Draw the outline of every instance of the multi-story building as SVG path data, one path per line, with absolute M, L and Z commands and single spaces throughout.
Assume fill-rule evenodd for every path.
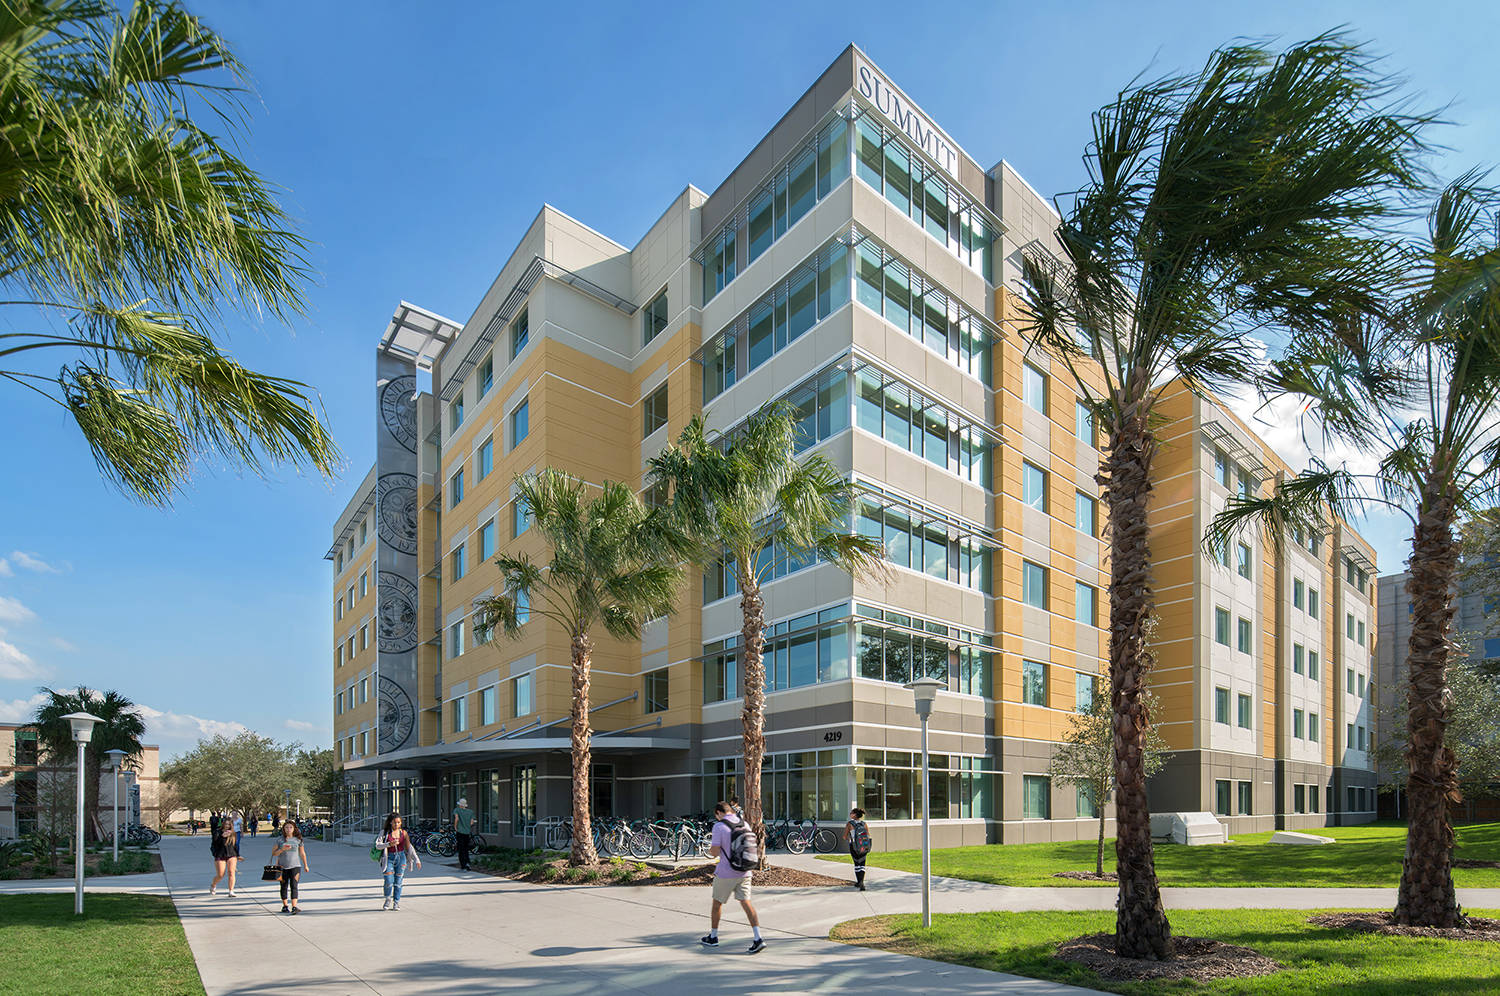
M 932 811 L 938 843 L 1071 839 L 1095 832 L 1096 801 L 1052 784 L 1047 765 L 1073 713 L 1094 696 L 1106 647 L 1103 524 L 1093 426 L 1068 377 L 1015 334 L 1019 249 L 1051 243 L 1056 213 L 1005 161 L 985 170 L 852 45 L 822 75 L 711 195 L 689 185 L 632 247 L 544 206 L 466 323 L 401 304 L 376 349 L 377 461 L 335 526 L 335 729 L 351 813 L 446 812 L 460 794 L 476 806 L 482 831 L 509 842 L 536 820 L 570 813 L 568 639 L 538 615 L 513 642 L 474 632 L 471 607 L 500 581 L 491 559 L 504 548 L 546 557 L 512 495 L 513 476 L 551 464 L 588 481 L 619 480 L 645 490 L 645 463 L 696 414 L 727 434 L 768 401 L 786 398 L 802 413 L 802 449 L 827 455 L 863 492 L 854 527 L 883 541 L 889 571 L 854 580 L 827 563 L 791 562 L 766 588 L 768 690 L 765 801 L 768 814 L 840 820 L 852 803 L 867 809 L 883 847 L 914 845 L 920 824 L 919 729 L 906 682 L 927 674 L 947 683 L 931 721 Z M 1183 757 L 1166 777 L 1177 808 L 1212 809 L 1220 770 L 1256 783 L 1249 807 L 1224 815 L 1266 824 L 1297 812 L 1282 774 L 1300 787 L 1334 785 L 1338 738 L 1309 741 L 1281 729 L 1292 703 L 1319 697 L 1313 685 L 1286 686 L 1275 666 L 1283 619 L 1266 550 L 1251 581 L 1217 577 L 1187 541 L 1162 628 L 1164 718 Z M 629 644 L 600 635 L 593 661 L 594 810 L 647 817 L 700 811 L 737 789 L 742 684 L 735 653 L 741 618 L 732 573 L 723 564 L 691 575 L 680 609 Z M 1164 536 L 1181 547 L 1219 495 L 1194 449 L 1179 445 L 1159 494 L 1172 502 Z M 1263 668 L 1223 659 L 1208 636 L 1219 591 L 1244 599 Z M 1251 730 L 1213 723 L 1214 676 L 1224 667 L 1251 698 Z M 1207 420 L 1183 402 L 1183 442 L 1224 424 L 1260 451 L 1264 445 L 1226 415 Z M 1338 721 L 1327 676 L 1317 726 Z M 1329 807 L 1313 804 L 1305 822 L 1324 818 Z
M 20 838 L 39 828 L 71 833 L 75 801 L 76 767 L 71 756 L 57 764 L 41 759 L 35 731 L 16 725 L 0 725 L 0 840 Z M 119 776 L 119 805 L 122 820 L 156 827 L 158 822 L 159 746 L 145 744 L 141 756 Z M 115 774 L 106 768 L 99 776 L 100 824 L 107 829 L 110 809 L 115 803 Z

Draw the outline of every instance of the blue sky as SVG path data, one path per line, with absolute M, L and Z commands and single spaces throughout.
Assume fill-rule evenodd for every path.
M 1345 3 L 913 4 L 570 5 L 189 2 L 230 41 L 258 87 L 247 157 L 285 190 L 284 203 L 315 245 L 311 317 L 291 327 L 234 323 L 224 330 L 233 353 L 254 367 L 314 385 L 348 461 L 343 478 L 333 484 L 282 471 L 267 481 L 206 465 L 171 511 L 137 508 L 103 485 L 75 428 L 40 401 L 0 388 L 0 464 L 9 468 L 0 509 L 0 723 L 26 715 L 39 684 L 115 687 L 150 709 L 151 736 L 170 756 L 206 733 L 246 726 L 276 738 L 327 744 L 330 734 L 331 566 L 322 560 L 334 518 L 372 460 L 373 345 L 400 299 L 464 321 L 544 200 L 629 245 L 688 182 L 711 191 L 849 41 L 856 42 L 982 164 L 1008 159 L 1045 195 L 1078 187 L 1090 113 L 1142 69 L 1196 68 L 1215 45 L 1243 36 L 1298 40 L 1343 24 L 1385 54 L 1429 106 L 1451 105 L 1436 167 L 1444 176 L 1500 160 L 1493 40 L 1500 29 L 1500 8 L 1490 3 L 1394 4 Z M 1377 518 L 1362 526 L 1378 544 L 1383 572 L 1399 568 L 1405 526 Z

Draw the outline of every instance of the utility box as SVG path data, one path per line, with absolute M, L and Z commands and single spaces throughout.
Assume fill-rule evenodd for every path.
M 1227 827 L 1208 812 L 1179 812 L 1175 813 L 1151 813 L 1151 831 L 1153 838 L 1167 840 L 1186 845 L 1223 844 L 1228 842 Z

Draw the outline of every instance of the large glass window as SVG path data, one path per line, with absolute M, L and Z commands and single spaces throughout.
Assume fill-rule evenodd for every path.
M 486 726 L 498 721 L 497 702 L 497 688 L 493 685 L 480 690 L 480 726 Z
M 478 479 L 482 480 L 493 471 L 493 461 L 494 443 L 493 436 L 486 439 L 479 448 L 477 461 L 478 467 Z
M 461 466 L 450 479 L 449 488 L 449 508 L 455 507 L 463 500 L 465 493 L 464 470 Z
M 666 328 L 669 317 L 667 292 L 664 288 L 642 311 L 643 337 L 643 345 L 650 342 Z
M 537 785 L 535 765 L 518 765 L 513 767 L 513 786 L 512 833 L 518 835 L 526 828 L 535 824 L 537 819 L 536 798 L 536 789 Z
M 1047 705 L 1046 664 L 1037 661 L 1023 660 L 1022 667 L 1021 701 L 1026 704 L 1043 706 Z
M 450 700 L 450 706 L 451 728 L 452 732 L 464 732 L 468 728 L 467 705 L 467 696 L 461 695 Z
M 1075 402 L 1075 434 L 1078 440 L 1092 447 L 1096 445 L 1096 433 L 1093 414 L 1088 405 L 1081 400 Z
M 467 546 L 466 542 L 458 545 L 450 554 L 451 566 L 451 577 L 453 581 L 461 580 L 467 572 Z
M 643 435 L 648 436 L 668 423 L 668 385 L 664 383 L 643 401 L 644 418 Z
M 912 819 L 920 816 L 919 802 L 921 793 L 920 753 L 860 748 L 854 752 L 854 796 L 850 803 L 866 810 L 868 820 Z M 929 760 L 931 778 L 929 815 L 934 819 L 984 819 L 992 817 L 993 773 L 990 758 L 940 754 L 931 754 Z M 766 760 L 769 777 L 775 778 L 778 788 L 765 794 L 766 813 L 783 812 L 783 798 L 794 813 L 798 802 L 795 791 L 781 792 L 780 757 L 788 757 L 794 773 L 797 755 L 769 755 Z M 832 759 L 836 765 L 847 752 L 832 751 Z M 848 808 L 830 814 L 840 820 Z M 816 753 L 820 766 L 828 751 Z M 804 754 L 800 756 L 804 766 L 811 755 Z M 837 780 L 833 800 L 837 802 Z M 794 784 L 795 774 L 786 781 Z M 819 800 L 823 797 L 820 780 Z
M 1090 625 L 1097 625 L 1097 588 L 1082 582 L 1075 582 L 1075 620 Z
M 1042 609 L 1047 609 L 1047 569 L 1029 561 L 1022 561 L 1022 601 L 1026 605 Z
M 855 527 L 859 532 L 883 543 L 885 559 L 892 564 L 988 593 L 990 589 L 989 550 L 977 537 L 957 523 L 940 514 L 909 503 L 882 504 L 878 496 L 872 493 L 860 499 Z
M 480 528 L 479 543 L 480 560 L 488 561 L 496 555 L 497 532 L 495 519 L 490 519 Z
M 1097 501 L 1092 497 L 1081 492 L 1075 492 L 1075 526 L 1079 531 L 1091 536 L 1097 536 Z
M 1038 775 L 1023 775 L 1023 819 L 1051 819 L 1050 777 Z
M 1077 672 L 1075 676 L 1075 709 L 1079 712 L 1089 712 L 1093 708 L 1095 699 L 1098 693 L 1098 676 Z
M 459 620 L 450 626 L 448 632 L 449 637 L 448 644 L 448 659 L 454 659 L 464 654 L 464 620 Z
M 1251 815 L 1253 807 L 1252 783 L 1248 781 L 1238 781 L 1237 785 L 1238 801 L 1238 815 Z
M 739 697 L 737 666 L 737 638 L 730 637 L 704 645 L 703 650 L 704 704 L 733 699 Z
M 1214 616 L 1215 620 L 1215 642 L 1226 647 L 1230 646 L 1230 613 L 1224 608 L 1216 607 Z
M 1237 572 L 1242 578 L 1251 579 L 1252 573 L 1251 548 L 1246 544 L 1240 541 L 1237 545 Z
M 987 321 L 948 295 L 943 289 L 872 239 L 865 237 L 855 244 L 855 296 L 859 302 L 960 369 L 989 385 L 991 377 L 990 360 L 990 328 Z
M 1239 652 L 1248 654 L 1252 653 L 1253 633 L 1251 621 L 1242 617 L 1237 620 L 1237 645 Z
M 982 487 L 991 488 L 991 440 L 976 423 L 951 413 L 904 384 L 870 367 L 865 367 L 856 374 L 855 421 L 858 427 Z
M 1047 412 L 1047 375 L 1027 362 L 1022 364 L 1022 400 L 1026 406 L 1044 414 Z
M 920 677 L 934 677 L 960 693 L 989 696 L 991 690 L 993 651 L 991 637 L 949 627 L 937 622 L 868 606 L 859 605 L 854 649 L 861 677 L 903 684 Z
M 512 412 L 510 416 L 511 445 L 512 449 L 526 439 L 529 434 L 529 399 L 522 401 Z
M 1214 718 L 1216 723 L 1228 725 L 1230 721 L 1229 714 L 1230 693 L 1227 688 L 1217 687 L 1215 691 L 1214 702 Z
M 1299 643 L 1294 643 L 1293 647 L 1292 662 L 1292 669 L 1294 674 L 1301 675 L 1305 673 L 1305 649 L 1303 645 Z
M 512 681 L 514 716 L 518 718 L 530 715 L 535 711 L 534 692 L 534 683 L 535 671 L 516 677 Z
M 1232 789 L 1230 780 L 1215 780 L 1215 815 L 1226 816 L 1231 815 Z
M 1022 501 L 1027 506 L 1042 511 L 1046 511 L 1046 472 L 1040 468 L 1028 462 L 1023 461 L 1022 468 Z
M 666 711 L 669 707 L 669 668 L 663 668 L 647 673 L 644 677 L 644 710 L 647 714 Z

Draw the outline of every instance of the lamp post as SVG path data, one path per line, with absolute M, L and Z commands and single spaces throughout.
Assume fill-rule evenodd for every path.
M 122 763 L 128 752 L 118 749 L 113 749 L 106 752 L 111 761 L 114 774 L 113 784 L 114 798 L 112 833 L 114 862 L 118 863 L 119 853 L 120 820 L 119 803 L 119 782 Z
M 83 911 L 84 867 L 84 827 L 86 751 L 95 724 L 101 722 L 101 718 L 83 711 L 63 716 L 70 724 L 73 739 L 77 745 L 77 772 L 75 838 L 75 915 L 81 915 Z
M 938 690 L 946 690 L 947 684 L 928 675 L 904 686 L 913 691 L 915 711 L 921 723 L 922 783 L 921 801 L 922 815 L 922 927 L 931 927 L 930 888 L 930 782 L 928 766 L 928 724 Z
M 292 803 L 291 799 L 292 793 L 289 788 L 284 791 L 287 799 L 285 820 L 290 820 L 292 817 Z

